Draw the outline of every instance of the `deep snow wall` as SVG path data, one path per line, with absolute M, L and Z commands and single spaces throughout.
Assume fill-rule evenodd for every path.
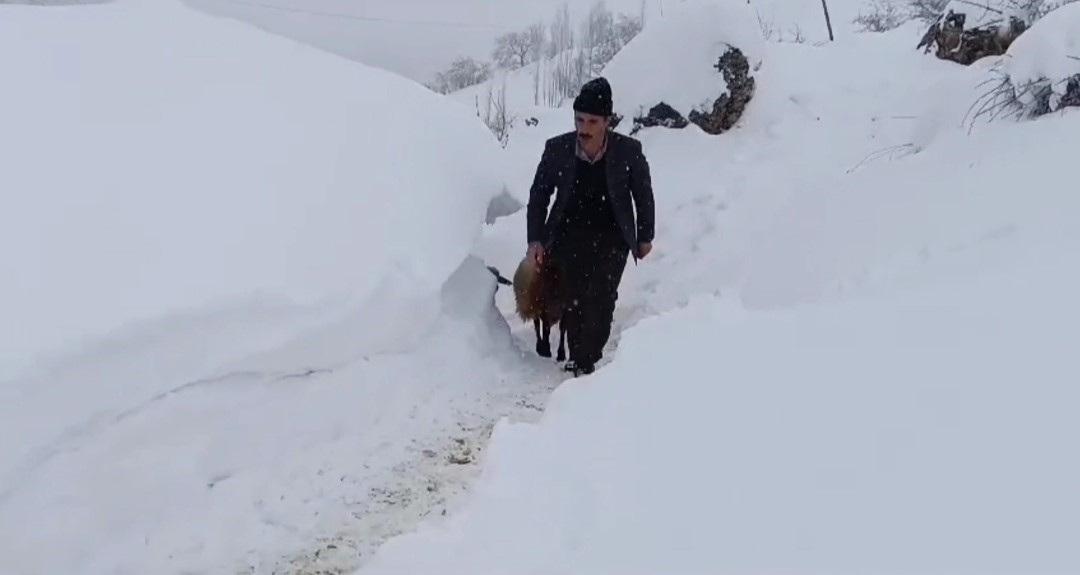
M 382 286 L 405 286 L 416 294 L 434 294 L 463 259 L 480 232 L 489 200 L 502 189 L 498 144 L 482 124 L 458 104 L 405 79 L 274 36 L 235 21 L 203 15 L 177 1 L 145 2 L 133 0 L 106 5 L 50 8 L 8 5 L 0 22 L 0 157 L 4 158 L 0 178 L 0 255 L 6 278 L 0 289 L 0 379 L 13 377 L 43 353 L 78 350 L 85 342 L 130 323 L 212 305 L 230 309 L 253 304 L 351 306 Z

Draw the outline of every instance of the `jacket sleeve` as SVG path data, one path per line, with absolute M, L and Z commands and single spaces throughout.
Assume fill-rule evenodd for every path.
M 546 145 L 536 170 L 529 194 L 529 198 L 527 206 L 527 243 L 546 241 L 545 225 L 548 205 L 556 184 L 556 178 L 553 172 L 555 166 L 552 143 L 548 141 Z
M 653 241 L 655 232 L 655 209 L 651 178 L 650 167 L 640 142 L 634 140 L 630 156 L 630 187 L 635 206 L 638 242 L 648 243 Z

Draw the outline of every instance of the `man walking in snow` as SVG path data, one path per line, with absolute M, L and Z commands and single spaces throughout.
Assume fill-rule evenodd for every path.
M 566 369 L 577 375 L 592 373 L 609 338 L 619 287 L 629 253 L 636 259 L 645 257 L 651 252 L 654 230 L 654 203 L 649 166 L 639 140 L 609 130 L 613 113 L 612 92 L 607 80 L 601 77 L 584 84 L 573 105 L 576 130 L 547 140 L 531 188 L 527 211 L 528 257 L 538 266 L 546 256 L 558 263 L 565 279 L 567 308 L 562 319 L 567 330 L 569 358 Z M 557 189 L 555 199 L 548 213 L 549 200 Z

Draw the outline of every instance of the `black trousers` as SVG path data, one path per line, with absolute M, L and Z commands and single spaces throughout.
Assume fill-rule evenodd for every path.
M 593 366 L 601 359 L 603 349 L 610 337 L 614 311 L 618 297 L 618 290 L 629 255 L 629 248 L 617 231 L 568 230 L 558 235 L 551 247 L 552 255 L 561 266 L 566 289 L 566 307 L 562 318 L 567 334 L 569 359 L 579 366 Z

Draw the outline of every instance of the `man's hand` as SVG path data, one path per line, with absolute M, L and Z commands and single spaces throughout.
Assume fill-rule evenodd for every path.
M 652 250 L 652 242 L 642 242 L 638 244 L 638 257 L 643 260 Z
M 544 256 L 544 249 L 542 243 L 538 242 L 534 242 L 529 244 L 527 252 L 527 256 L 538 268 L 542 265 Z

